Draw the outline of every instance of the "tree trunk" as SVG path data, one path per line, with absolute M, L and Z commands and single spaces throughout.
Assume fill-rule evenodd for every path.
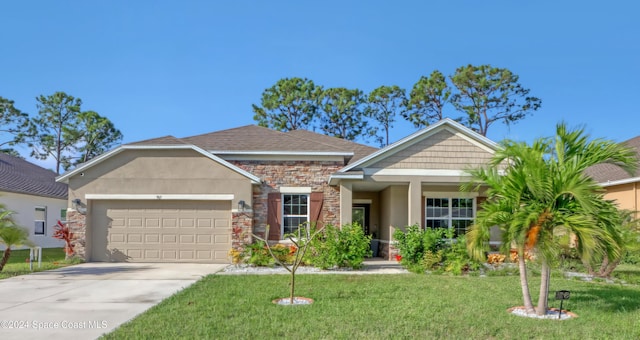
M 541 276 L 540 291 L 536 313 L 538 315 L 546 315 L 548 308 L 549 281 L 550 279 L 550 268 L 546 260 L 542 260 Z
M 9 247 L 8 246 L 4 252 L 2 259 L 0 261 L 0 272 L 1 272 L 8 261 L 11 253 L 11 248 Z
M 290 305 L 292 305 L 294 304 L 294 300 L 295 282 L 295 270 L 291 271 L 291 277 L 290 284 L 291 288 L 290 293 Z
M 520 282 L 523 296 L 524 306 L 527 313 L 533 313 L 534 309 L 531 297 L 528 286 L 528 282 L 526 266 L 523 252 L 518 252 L 518 262 L 519 266 Z
M 600 272 L 598 274 L 599 277 L 608 278 L 612 273 L 621 261 L 621 259 L 618 259 L 612 262 L 608 262 L 608 263 L 605 269 L 601 268 Z

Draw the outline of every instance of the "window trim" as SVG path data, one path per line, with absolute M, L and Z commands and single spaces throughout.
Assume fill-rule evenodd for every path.
M 430 228 L 426 225 L 428 220 L 445 220 L 442 218 L 429 218 L 427 212 L 427 203 L 428 199 L 448 199 L 448 212 L 446 220 L 448 221 L 448 225 L 447 229 L 451 229 L 454 228 L 452 222 L 455 220 L 467 220 L 474 221 L 477 215 L 477 201 L 478 193 L 445 192 L 423 192 L 424 204 L 423 208 L 424 214 L 424 228 Z M 468 218 L 454 218 L 452 213 L 453 205 L 452 199 L 472 199 L 472 217 Z
M 285 241 L 287 235 L 289 235 L 285 233 L 285 219 L 288 217 L 302 217 L 305 215 L 286 215 L 284 211 L 285 203 L 285 195 L 291 195 L 306 196 L 307 200 L 306 207 L 307 205 L 306 214 L 306 222 L 309 222 L 310 220 L 311 200 L 310 193 L 302 192 L 296 192 L 294 191 L 303 191 L 301 190 L 293 190 L 294 192 L 287 191 L 285 192 L 281 191 L 281 201 L 280 208 L 281 212 L 280 217 L 281 215 L 280 228 L 280 239 Z M 305 189 L 304 187 L 300 189 Z
M 34 209 L 34 235 L 40 235 L 44 236 L 47 235 L 47 227 L 46 229 L 47 221 L 47 207 L 45 206 L 35 206 Z M 37 214 L 39 209 L 42 209 L 44 212 L 44 218 L 43 220 L 37 219 Z M 42 222 L 42 233 L 38 233 L 36 223 Z

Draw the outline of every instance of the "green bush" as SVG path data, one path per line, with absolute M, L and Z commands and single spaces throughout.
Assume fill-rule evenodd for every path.
M 328 225 L 324 228 L 323 233 L 314 239 L 311 244 L 311 252 L 308 252 L 308 257 L 306 262 L 319 268 L 326 269 L 336 267 L 347 267 L 355 269 L 361 268 L 365 258 L 371 255 L 370 244 L 371 236 L 365 236 L 363 228 L 359 225 L 354 223 L 343 226 L 339 228 L 332 225 Z
M 466 241 L 464 235 L 453 240 L 453 229 L 429 228 L 423 230 L 417 225 L 406 227 L 406 233 L 401 230 L 396 230 L 393 235 L 399 249 L 399 253 L 402 257 L 401 264 L 411 272 L 419 273 L 423 273 L 428 270 L 438 272 L 443 271 L 452 273 L 458 275 L 474 270 L 478 270 L 481 265 L 477 262 L 472 260 L 468 254 L 466 248 Z
M 249 245 L 244 250 L 249 253 L 243 258 L 247 258 L 247 263 L 251 265 L 258 266 L 275 266 L 275 261 L 269 252 L 264 241 L 258 241 L 254 243 Z

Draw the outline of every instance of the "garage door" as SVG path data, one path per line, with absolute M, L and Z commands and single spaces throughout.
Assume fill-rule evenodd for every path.
M 231 245 L 230 229 L 231 201 L 106 201 L 93 201 L 91 207 L 92 225 L 88 227 L 91 241 L 91 261 L 140 262 L 191 262 L 224 263 L 228 262 L 227 254 Z

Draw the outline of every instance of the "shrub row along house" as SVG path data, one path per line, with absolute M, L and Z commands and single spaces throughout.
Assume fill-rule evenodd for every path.
M 365 232 L 379 240 L 379 255 L 388 259 L 394 254 L 391 245 L 394 228 L 417 224 L 424 227 L 453 228 L 459 233 L 472 223 L 478 204 L 482 199 L 481 193 L 460 193 L 459 184 L 467 180 L 465 169 L 485 163 L 497 149 L 496 143 L 449 119 L 445 119 L 384 148 L 379 149 L 303 130 L 280 132 L 257 126 L 247 126 L 185 138 L 165 137 L 124 145 L 100 156 L 59 177 L 57 181 L 69 184 L 69 207 L 67 218 L 76 238 L 76 252 L 89 261 L 198 262 L 228 262 L 229 248 L 251 241 L 251 233 L 264 234 L 266 225 L 270 225 L 269 239 L 276 242 L 305 222 L 341 225 L 357 221 L 365 228 Z M 232 233 L 234 227 L 244 230 L 243 235 Z

